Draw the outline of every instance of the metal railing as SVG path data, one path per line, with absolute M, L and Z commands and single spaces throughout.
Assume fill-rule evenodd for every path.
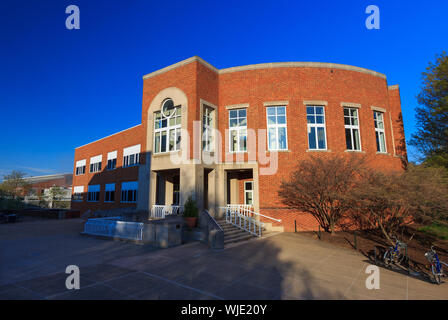
M 182 210 L 182 206 L 178 206 L 170 205 L 172 206 L 162 205 L 153 205 L 152 209 L 151 210 L 151 218 L 156 219 L 164 219 L 166 216 L 171 215 L 180 215 Z
M 101 236 L 134 240 L 142 240 L 143 236 L 143 223 L 135 222 L 121 221 L 119 217 L 109 217 L 105 218 L 93 218 L 87 220 L 84 226 L 84 232 L 85 234 Z
M 221 208 L 221 209 L 225 210 L 225 218 L 226 222 L 231 224 L 235 226 L 256 236 L 261 237 L 264 227 L 264 223 L 260 221 L 260 217 L 262 217 L 276 221 L 281 223 L 281 219 L 276 219 L 253 211 L 253 206 L 247 205 L 231 204 Z

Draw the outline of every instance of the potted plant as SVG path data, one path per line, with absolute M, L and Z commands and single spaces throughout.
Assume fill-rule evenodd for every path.
M 185 220 L 188 227 L 192 228 L 196 226 L 198 217 L 198 208 L 195 201 L 191 198 L 193 197 L 189 197 L 185 203 L 184 206 L 183 215 Z

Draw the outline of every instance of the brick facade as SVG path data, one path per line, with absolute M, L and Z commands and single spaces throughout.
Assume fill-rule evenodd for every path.
M 153 130 L 150 106 L 159 93 L 168 88 L 176 88 L 182 91 L 187 98 L 187 124 L 188 133 L 193 137 L 193 121 L 201 121 L 201 100 L 216 106 L 217 128 L 224 138 L 229 127 L 229 106 L 246 104 L 248 129 L 267 129 L 266 104 L 275 101 L 282 101 L 286 104 L 288 150 L 278 152 L 278 171 L 272 175 L 253 174 L 258 192 L 255 196 L 256 206 L 260 213 L 281 219 L 286 231 L 294 231 L 294 222 L 300 230 L 317 228 L 317 223 L 308 215 L 294 212 L 284 207 L 276 193 L 282 180 L 287 178 L 297 162 L 311 155 L 316 155 L 324 157 L 335 154 L 350 154 L 346 150 L 343 109 L 344 103 L 358 107 L 362 151 L 356 154 L 365 155 L 372 166 L 384 170 L 401 170 L 406 156 L 399 90 L 398 86 L 388 86 L 385 76 L 369 70 L 342 65 L 328 64 L 266 64 L 217 70 L 198 57 L 194 57 L 155 72 L 144 77 L 142 107 L 142 124 L 81 147 L 75 149 L 75 160 L 87 159 L 86 174 L 79 176 L 74 175 L 73 186 L 83 186 L 87 192 L 87 184 L 100 184 L 103 192 L 105 183 L 116 182 L 116 203 L 103 203 L 104 191 L 98 203 L 73 202 L 72 207 L 80 210 L 137 205 L 119 203 L 119 182 L 139 180 L 139 167 L 121 168 L 122 152 L 125 147 L 141 143 L 141 165 L 145 164 L 146 154 L 152 157 L 152 151 L 147 144 L 148 130 Z M 306 110 L 305 101 L 325 101 L 327 151 L 308 151 L 308 144 Z M 383 110 L 387 153 L 377 153 L 372 108 Z M 104 155 L 102 173 L 88 174 L 88 158 L 100 154 Z M 105 168 L 107 161 L 107 152 L 118 151 L 117 169 L 109 173 Z M 235 156 L 228 152 L 228 138 L 216 151 L 220 160 L 224 163 Z M 244 177 L 239 184 L 240 203 L 244 202 Z M 190 157 L 198 158 L 198 150 L 190 142 Z M 243 154 L 245 164 L 250 160 L 247 152 Z M 147 175 L 140 175 L 140 179 L 149 179 Z M 146 163 L 150 173 L 152 168 Z

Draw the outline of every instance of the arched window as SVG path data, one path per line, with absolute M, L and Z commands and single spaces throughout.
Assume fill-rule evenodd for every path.
M 161 111 L 155 112 L 154 131 L 154 144 L 153 153 L 161 153 L 180 150 L 181 132 L 181 106 L 175 106 L 173 100 L 167 97 L 162 103 Z

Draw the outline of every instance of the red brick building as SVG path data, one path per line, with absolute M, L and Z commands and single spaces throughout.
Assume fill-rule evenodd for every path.
M 156 205 L 183 204 L 189 195 L 193 196 L 201 209 L 205 208 L 214 213 L 227 204 L 251 204 L 256 212 L 280 219 L 285 231 L 294 231 L 294 221 L 302 228 L 313 228 L 317 225 L 310 216 L 285 209 L 277 195 L 278 187 L 299 160 L 314 154 L 325 156 L 332 154 L 354 154 L 365 155 L 373 167 L 385 170 L 401 170 L 406 155 L 399 89 L 397 85 L 389 86 L 385 75 L 366 69 L 341 64 L 299 62 L 258 64 L 218 70 L 197 56 L 193 57 L 144 76 L 142 112 L 141 124 L 77 148 L 75 154 L 72 208 L 80 211 L 121 207 L 135 207 L 139 210 L 150 210 Z

